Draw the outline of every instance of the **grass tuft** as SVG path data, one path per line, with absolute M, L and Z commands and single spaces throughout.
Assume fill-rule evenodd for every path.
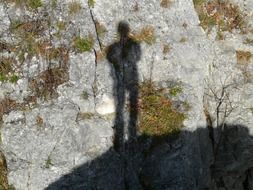
M 168 8 L 172 5 L 172 1 L 170 0 L 161 0 L 160 5 L 160 6 L 164 8 Z
M 94 8 L 95 4 L 95 0 L 88 0 L 88 6 L 92 8 Z
M 166 97 L 163 93 L 163 89 L 160 89 L 151 82 L 144 82 L 140 87 L 140 103 L 139 107 L 140 111 L 140 122 L 138 127 L 140 132 L 145 135 L 150 136 L 160 136 L 175 135 L 179 134 L 180 130 L 183 126 L 183 122 L 186 117 L 183 113 L 181 113 L 174 108 L 173 107 L 171 100 Z
M 212 28 L 213 26 L 217 26 L 218 28 L 218 32 L 223 32 L 225 31 L 232 32 L 233 29 L 237 29 L 244 33 L 245 33 L 246 24 L 245 17 L 245 16 L 239 8 L 238 6 L 234 5 L 227 0 L 222 1 L 218 0 L 209 0 L 211 1 L 203 0 L 194 0 L 194 5 L 197 12 L 199 16 L 200 24 L 203 28 L 209 32 Z M 219 34 L 218 38 L 216 39 L 220 39 L 221 34 Z
M 74 39 L 74 48 L 79 52 L 84 52 L 91 51 L 92 48 L 94 43 L 93 37 L 90 34 L 88 37 L 84 38 L 78 37 Z
M 74 2 L 70 2 L 68 6 L 69 11 L 68 11 L 70 15 L 75 15 L 80 12 L 82 8 L 81 3 L 77 1 L 72 1 Z
M 129 36 L 138 42 L 146 42 L 146 43 L 151 45 L 152 44 L 155 42 L 155 30 L 153 26 L 146 26 L 142 28 L 141 31 L 140 31 L 136 33 L 137 32 L 132 32 Z

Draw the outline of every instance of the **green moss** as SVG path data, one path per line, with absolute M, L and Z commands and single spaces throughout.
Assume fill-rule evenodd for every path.
M 160 136 L 175 135 L 179 134 L 180 130 L 183 126 L 183 122 L 186 117 L 183 113 L 181 113 L 173 108 L 171 100 L 166 97 L 163 93 L 163 90 L 158 88 L 151 82 L 144 82 L 140 87 L 141 96 L 140 99 L 141 104 L 140 105 L 140 123 L 138 127 L 140 132 L 145 135 L 150 136 Z
M 174 86 L 176 87 L 172 87 L 169 91 L 169 93 L 170 95 L 175 97 L 176 96 L 180 93 L 182 92 L 182 88 L 179 86 Z
M 194 5 L 197 6 L 198 6 L 204 3 L 206 0 L 193 0 Z
M 92 37 L 91 36 L 84 38 L 78 37 L 74 40 L 74 44 L 75 50 L 76 48 L 79 52 L 83 52 L 90 51 L 92 49 L 94 41 Z
M 88 0 L 88 6 L 94 8 L 95 4 L 95 0 Z
M 28 0 L 28 7 L 32 9 L 36 9 L 43 6 L 43 4 L 41 0 Z
M 19 81 L 19 76 L 18 76 L 14 74 L 15 75 L 12 75 L 9 79 L 10 82 L 13 83 L 17 83 L 18 79 Z
M 15 189 L 14 185 L 9 185 L 9 189 L 7 190 L 15 190 L 16 188 Z

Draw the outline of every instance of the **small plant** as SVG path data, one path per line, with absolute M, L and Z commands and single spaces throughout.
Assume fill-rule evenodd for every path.
M 245 16 L 241 11 L 238 6 L 232 4 L 227 0 L 222 1 L 218 0 L 212 0 L 208 1 L 204 0 L 194 0 L 193 3 L 194 1 L 195 8 L 199 16 L 200 24 L 203 28 L 209 32 L 212 28 L 213 26 L 217 26 L 219 32 L 229 31 L 230 33 L 233 29 L 237 29 L 241 31 L 241 32 L 245 32 L 246 22 L 244 18 Z
M 92 8 L 94 8 L 95 4 L 95 0 L 88 0 L 88 6 Z
M 6 82 L 8 81 L 12 83 L 16 83 L 17 82 L 19 78 L 14 72 L 13 65 L 16 63 L 14 59 L 12 58 L 5 58 L 3 57 L 0 61 L 0 81 L 2 82 Z
M 57 24 L 56 24 L 59 31 L 62 31 L 66 29 L 66 22 L 62 21 L 58 21 Z
M 171 50 L 171 48 L 169 44 L 165 44 L 164 46 L 163 44 L 163 54 L 168 54 Z
M 18 76 L 14 74 L 15 75 L 10 76 L 9 80 L 11 83 L 15 83 L 16 84 L 19 79 L 19 76 Z
M 38 115 L 36 118 L 36 125 L 41 126 L 42 126 L 44 122 L 42 117 Z
M 136 33 L 131 33 L 130 36 L 131 37 L 135 40 L 139 42 L 143 42 L 142 41 L 147 43 L 148 44 L 153 44 L 155 41 L 155 31 L 154 27 L 150 26 L 144 26 L 146 27 L 142 28 L 140 32 Z
M 73 1 L 69 3 L 68 7 L 69 11 L 68 11 L 70 15 L 74 15 L 80 12 L 82 8 L 81 4 L 79 4 L 81 3 L 77 1 Z
M 93 118 L 94 117 L 94 113 L 90 112 L 79 112 L 76 119 L 77 122 L 83 120 L 89 120 Z
M 15 186 L 11 184 L 11 186 L 10 184 L 8 190 L 16 190 Z
M 172 2 L 171 0 L 161 0 L 160 5 L 161 7 L 165 8 L 169 8 L 171 6 Z
M 29 8 L 34 9 L 38 9 L 38 8 L 43 6 L 43 4 L 41 0 L 28 0 L 27 4 Z
M 65 68 L 52 68 L 54 69 L 49 69 L 43 72 L 38 76 L 32 80 L 30 81 L 29 86 L 32 91 L 37 98 L 42 98 L 40 99 L 47 100 L 56 97 L 58 95 L 56 90 L 58 86 L 62 84 L 67 81 L 68 81 L 68 70 Z
M 253 39 L 247 38 L 246 38 L 243 43 L 245 44 L 252 45 L 253 45 Z
M 96 20 L 95 24 L 98 35 L 100 38 L 103 38 L 105 33 L 107 32 L 106 27 L 101 23 L 97 21 Z
M 248 51 L 242 51 L 238 50 L 236 51 L 237 63 L 240 65 L 248 64 L 252 56 L 252 53 Z
M 84 89 L 81 95 L 81 97 L 85 100 L 87 100 L 89 97 L 89 95 L 87 91 L 85 90 Z
M 14 3 L 16 7 L 26 7 L 32 10 L 38 9 L 38 8 L 43 6 L 43 4 L 41 0 L 26 0 L 28 1 L 20 0 L 4 0 L 8 3 Z
M 57 6 L 57 0 L 51 0 L 51 6 L 54 10 Z
M 205 0 L 193 0 L 193 2 L 195 6 L 199 6 L 203 4 L 203 3 L 207 1 Z
M 48 156 L 48 157 L 45 164 L 45 168 L 49 169 L 52 165 L 53 166 L 52 160 L 50 156 Z
M 186 37 L 182 37 L 180 40 L 181 43 L 183 43 L 187 41 L 187 38 Z
M 76 48 L 79 52 L 83 52 L 90 51 L 92 49 L 94 42 L 93 38 L 90 34 L 88 37 L 84 38 L 78 37 L 74 39 L 74 44 L 75 50 Z
M 183 122 L 186 117 L 183 113 L 181 113 L 175 109 L 173 107 L 171 100 L 166 97 L 163 93 L 163 89 L 160 89 L 153 84 L 153 83 L 149 81 L 143 83 L 140 87 L 140 103 L 139 107 L 140 117 L 140 123 L 138 127 L 140 132 L 145 135 L 150 136 L 158 136 L 177 135 L 180 131 L 183 126 Z
M 181 93 L 182 92 L 182 88 L 180 86 L 176 86 L 171 88 L 170 87 L 169 94 L 174 97 Z

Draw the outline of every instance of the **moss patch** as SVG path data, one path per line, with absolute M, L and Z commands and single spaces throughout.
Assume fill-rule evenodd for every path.
M 89 36 L 84 38 L 78 37 L 74 39 L 74 48 L 79 52 L 83 52 L 90 51 L 92 49 L 94 42 L 93 38 L 90 34 Z
M 173 107 L 171 100 L 167 98 L 163 92 L 163 89 L 160 89 L 151 82 L 144 82 L 140 87 L 140 103 L 139 107 L 140 113 L 140 122 L 138 128 L 141 133 L 148 136 L 162 136 L 175 135 L 179 134 L 180 130 L 183 126 L 183 122 L 186 117 L 185 114 L 181 113 Z

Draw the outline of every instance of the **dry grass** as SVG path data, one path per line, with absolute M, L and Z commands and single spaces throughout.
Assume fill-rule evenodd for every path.
M 0 82 L 6 82 L 8 81 L 12 83 L 16 83 L 17 82 L 19 78 L 15 73 L 15 72 L 13 68 L 16 63 L 16 61 L 14 58 L 6 57 L 8 58 L 4 57 L 1 57 L 0 60 Z
M 94 113 L 90 112 L 79 112 L 76 119 L 77 122 L 83 120 L 88 120 L 93 118 L 94 117 Z
M 177 135 L 180 131 L 183 126 L 183 122 L 186 117 L 183 113 L 181 113 L 174 108 L 173 107 L 171 100 L 166 97 L 163 89 L 158 88 L 151 82 L 144 82 L 140 88 L 140 103 L 139 107 L 140 117 L 140 122 L 138 128 L 141 133 L 148 136 L 160 136 Z
M 186 37 L 182 37 L 179 42 L 183 43 L 187 41 L 187 38 Z
M 97 21 L 96 20 L 95 24 L 98 36 L 100 37 L 98 38 L 103 38 L 105 34 L 107 31 L 106 27 L 101 23 Z
M 252 53 L 248 51 L 243 51 L 238 50 L 236 51 L 237 63 L 240 65 L 248 64 L 249 63 L 252 56 Z
M 130 33 L 130 37 L 137 41 L 138 42 L 146 42 L 148 44 L 153 44 L 155 41 L 155 30 L 153 26 L 146 26 L 142 28 L 141 31 L 137 32 L 134 32 Z
M 36 125 L 41 126 L 42 126 L 44 122 L 42 117 L 38 115 L 36 118 Z
M 172 1 L 170 0 L 161 0 L 160 5 L 160 6 L 164 8 L 168 8 L 172 5 Z
M 82 8 L 81 3 L 78 1 L 73 1 L 69 3 L 68 6 L 68 10 L 69 8 L 68 12 L 70 15 L 74 15 L 80 12 Z
M 12 111 L 13 110 L 14 110 L 20 106 L 18 103 L 15 103 L 17 102 L 8 98 L 6 98 L 0 101 L 0 120 L 1 122 L 2 118 L 3 115 L 8 113 Z
M 201 24 L 200 25 L 209 32 L 214 25 L 218 26 L 218 31 L 222 32 L 227 31 L 231 32 L 233 29 L 237 29 L 241 31 L 241 32 L 245 32 L 246 24 L 246 22 L 244 18 L 245 16 L 241 11 L 238 6 L 232 4 L 227 0 L 222 1 L 216 0 L 206 1 L 208 0 L 194 0 L 194 4 L 197 12 L 198 13 Z
M 168 54 L 171 50 L 171 48 L 169 44 L 164 44 L 163 47 L 163 54 Z
M 12 21 L 9 28 L 10 28 L 10 31 L 19 37 L 25 38 L 27 36 L 31 35 L 35 36 L 42 35 L 43 33 L 47 28 L 48 27 L 46 22 L 45 20 L 37 19 L 39 20 L 27 21 L 24 22 L 20 20 L 16 20 Z
M 0 189 L 3 190 L 7 190 L 9 189 L 8 180 L 7 174 L 8 174 L 7 168 L 7 164 L 4 154 L 3 155 L 2 151 L 0 151 Z
M 29 84 L 30 88 L 33 92 L 35 97 L 40 98 L 44 100 L 49 100 L 49 99 L 57 97 L 57 91 L 56 91 L 58 86 L 69 80 L 68 71 L 66 68 L 52 68 L 54 69 L 49 69 L 41 73 L 40 74 L 37 78 L 33 79 Z
M 15 5 L 15 6 L 20 8 L 21 7 L 25 7 L 29 9 L 30 10 L 34 10 L 38 9 L 38 8 L 43 6 L 43 4 L 41 0 L 5 0 L 6 3 L 11 3 Z

